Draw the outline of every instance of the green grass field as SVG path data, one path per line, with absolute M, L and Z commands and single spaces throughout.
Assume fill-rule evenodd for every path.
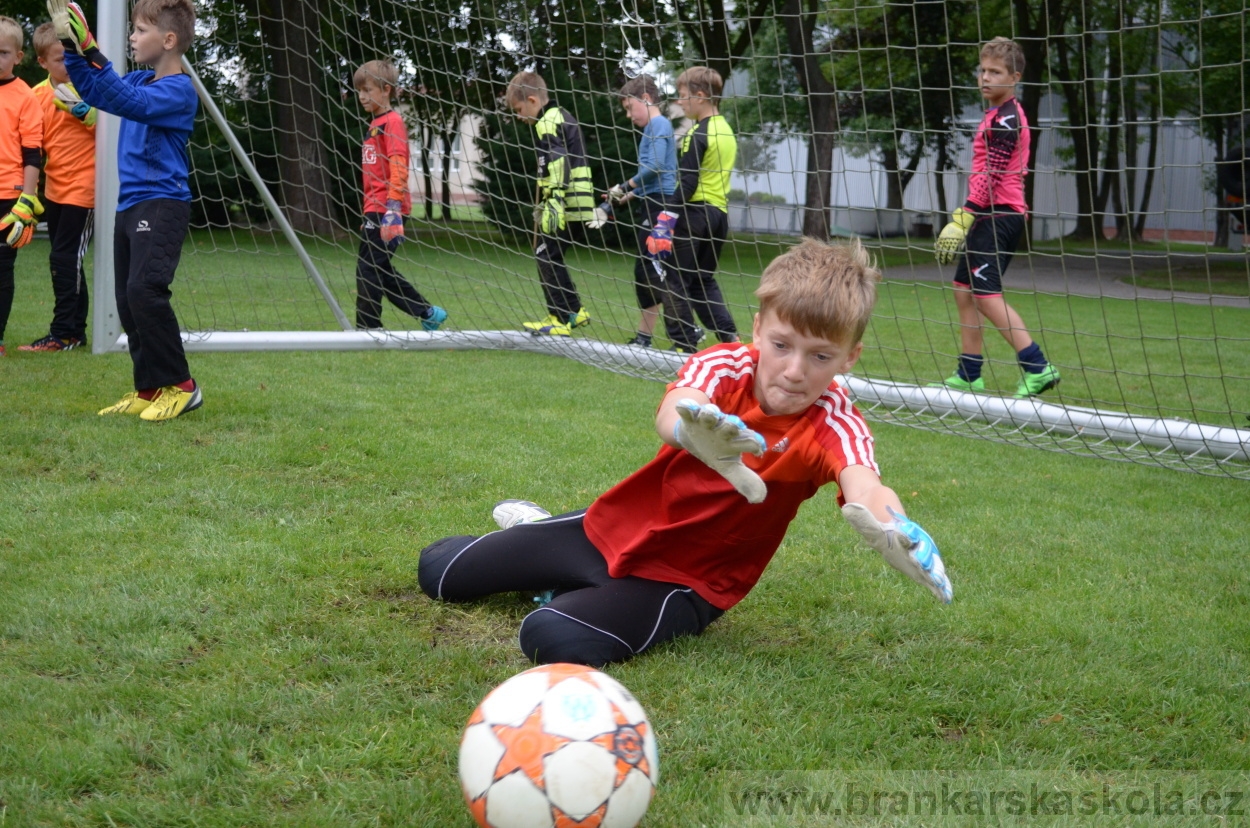
M 503 596 L 480 604 L 445 606 L 424 599 L 416 584 L 417 551 L 443 534 L 487 531 L 495 499 L 526 496 L 558 511 L 582 506 L 652 455 L 658 443 L 649 424 L 661 386 L 545 356 L 500 353 L 213 354 L 192 357 L 207 399 L 203 409 L 166 425 L 96 418 L 94 411 L 128 388 L 128 358 L 77 353 L 9 357 L 0 362 L 7 425 L 0 439 L 0 825 L 469 825 L 454 773 L 459 733 L 475 704 L 494 686 L 527 666 L 514 641 L 530 596 Z M 769 772 L 1046 769 L 1079 777 L 1124 772 L 1202 772 L 1250 767 L 1247 666 L 1250 590 L 1245 568 L 1246 483 L 1090 460 L 879 425 L 878 458 L 911 512 L 940 541 L 956 590 L 955 604 L 944 608 L 856 542 L 827 490 L 805 506 L 757 590 L 704 634 L 609 670 L 645 703 L 660 740 L 663 781 L 645 826 L 744 825 L 721 794 L 739 775 Z

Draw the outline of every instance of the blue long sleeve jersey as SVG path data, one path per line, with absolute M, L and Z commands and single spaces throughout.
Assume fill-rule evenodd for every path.
M 636 196 L 659 195 L 672 195 L 677 186 L 677 166 L 676 143 L 671 122 L 664 116 L 652 117 L 644 130 L 639 145 L 639 169 L 632 178 L 636 186 L 632 193 Z
M 184 74 L 170 75 L 157 80 L 152 70 L 138 70 L 119 77 L 107 62 L 103 69 L 95 69 L 81 56 L 67 49 L 64 62 L 78 93 L 83 100 L 100 110 L 121 117 L 118 137 L 119 213 L 147 200 L 162 199 L 190 201 L 188 144 L 198 106 L 197 94 L 189 77 Z

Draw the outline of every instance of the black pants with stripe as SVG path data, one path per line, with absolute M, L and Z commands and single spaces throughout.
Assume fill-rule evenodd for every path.
M 480 536 L 451 536 L 435 542 L 421 551 L 418 576 L 421 589 L 432 598 L 449 601 L 467 601 L 498 593 L 555 591 L 554 600 L 525 617 L 519 633 L 520 646 L 526 656 L 536 663 L 574 662 L 595 667 L 628 659 L 656 645 L 686 635 L 697 635 L 723 613 L 688 587 L 629 576 L 617 579 L 609 575 L 605 559 L 586 536 L 583 526 L 584 510 Z
M 94 229 L 93 208 L 62 204 L 44 199 L 45 211 L 43 217 L 47 223 L 51 249 L 49 261 L 54 300 L 53 316 L 49 332 L 62 340 L 73 338 L 85 341 L 89 306 L 87 283 L 83 267 L 83 262 Z
M 134 389 L 138 391 L 156 389 L 185 382 L 191 378 L 178 323 L 171 301 L 171 288 L 189 225 L 191 202 L 168 199 L 152 199 L 118 212 L 114 232 L 115 295 L 119 319 L 128 337 L 128 348 L 133 364 Z
M 535 256 L 537 268 L 545 299 L 548 313 L 564 323 L 582 309 L 581 301 L 565 261 L 565 252 L 575 244 L 582 243 L 585 238 L 585 226 L 583 222 L 568 221 L 565 229 L 552 234 L 538 234 L 536 238 Z

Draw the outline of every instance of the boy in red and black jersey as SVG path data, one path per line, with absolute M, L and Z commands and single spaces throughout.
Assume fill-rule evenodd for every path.
M 550 590 L 549 601 L 526 617 L 520 629 L 520 648 L 537 663 L 570 662 L 596 666 L 627 659 L 663 642 L 700 632 L 749 593 L 776 552 L 801 504 L 825 484 L 836 483 L 846 519 L 892 564 L 948 603 L 953 595 L 935 544 L 923 529 L 905 517 L 897 494 L 880 481 L 871 431 L 835 377 L 850 370 L 859 358 L 880 275 L 858 243 L 839 247 L 809 239 L 772 262 L 762 275 L 752 344 L 723 343 L 691 356 L 667 390 L 654 421 L 663 444 L 652 461 L 599 497 L 588 509 L 554 517 L 528 501 L 503 501 L 493 515 L 503 530 L 478 537 L 463 535 L 441 539 L 421 551 L 418 576 L 422 590 L 432 598 L 459 602 L 502 592 Z
M 404 219 L 411 211 L 411 196 L 408 188 L 409 166 L 409 148 L 404 120 L 392 107 L 391 99 L 398 84 L 398 73 L 394 65 L 386 61 L 374 60 L 364 64 L 355 72 L 353 80 L 362 107 L 373 116 L 362 149 L 363 214 L 362 239 L 358 254 L 357 278 L 356 326 L 361 329 L 381 329 L 382 298 L 388 299 L 403 312 L 418 319 L 425 331 L 436 331 L 448 317 L 446 310 L 428 302 L 416 288 L 394 269 L 392 255 L 404 238 Z

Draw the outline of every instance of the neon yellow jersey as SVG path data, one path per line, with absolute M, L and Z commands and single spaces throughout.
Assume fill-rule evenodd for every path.
M 679 154 L 679 190 L 683 202 L 708 202 L 727 213 L 730 176 L 735 163 L 737 147 L 734 132 L 724 117 L 718 114 L 700 121 L 683 136 Z

